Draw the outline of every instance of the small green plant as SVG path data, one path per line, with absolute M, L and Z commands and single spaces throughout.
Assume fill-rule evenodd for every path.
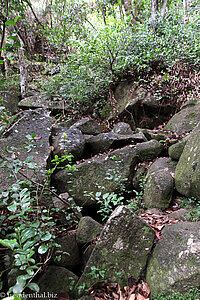
M 7 127 L 9 123 L 10 117 L 7 110 L 3 104 L 3 99 L 0 99 L 0 134 L 2 130 L 3 132 L 3 129 Z
M 58 168 L 63 161 L 69 162 L 63 168 L 67 168 L 67 170 L 76 170 L 70 163 L 71 159 L 71 155 L 66 155 L 60 158 L 56 157 L 53 160 L 53 167 L 47 173 L 47 178 L 45 173 L 41 173 L 44 177 L 44 184 L 39 183 L 32 178 L 31 179 L 25 174 L 24 170 L 30 170 L 38 172 L 38 166 L 32 161 L 33 157 L 29 155 L 23 162 L 18 158 L 16 149 L 7 149 L 8 157 L 0 150 L 0 159 L 1 167 L 7 168 L 10 172 L 13 183 L 4 191 L 0 192 L 0 203 L 2 207 L 0 217 L 1 235 L 0 244 L 9 249 L 11 254 L 5 253 L 6 268 L 9 270 L 8 278 L 16 278 L 16 283 L 10 285 L 9 293 L 21 293 L 27 287 L 35 291 L 39 292 L 39 287 L 34 281 L 35 276 L 42 270 L 44 264 L 48 264 L 54 250 L 59 249 L 59 245 L 54 241 L 59 230 L 55 216 L 56 209 L 51 207 L 45 207 L 41 205 L 40 201 L 44 195 L 53 195 L 66 204 L 67 208 L 65 213 L 68 217 L 68 221 L 75 224 L 74 220 L 80 219 L 79 214 L 79 209 L 73 204 L 60 198 L 52 188 L 50 190 L 48 182 L 52 173 Z M 40 136 L 36 134 L 31 135 L 27 135 L 28 142 L 25 141 L 24 148 L 27 152 L 31 152 Z M 22 177 L 25 179 L 18 179 Z
M 179 205 L 180 207 L 188 209 L 188 212 L 185 217 L 186 219 L 196 221 L 200 220 L 200 200 L 198 200 L 194 197 L 187 198 L 181 197 L 180 196 L 181 202 L 180 200 Z
M 188 290 L 185 294 L 181 293 L 173 293 L 170 295 L 159 294 L 158 296 L 154 298 L 154 297 L 151 299 L 156 300 L 199 300 L 200 298 L 200 290 L 198 289 L 193 288 L 193 289 Z

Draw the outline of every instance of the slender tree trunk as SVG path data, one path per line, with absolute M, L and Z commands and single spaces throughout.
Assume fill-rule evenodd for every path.
M 151 0 L 151 20 L 155 20 L 157 11 L 158 11 L 158 0 Z
M 164 0 L 162 4 L 161 10 L 161 14 L 159 15 L 161 15 L 161 19 L 163 19 L 165 14 L 166 9 L 168 1 L 169 0 Z
M 25 98 L 27 95 L 27 68 L 25 60 L 24 50 L 23 47 L 23 43 L 19 36 L 18 36 L 20 41 L 21 47 L 19 48 L 18 49 L 19 62 L 20 68 L 20 85 L 22 98 Z
M 184 15 L 184 23 L 188 23 L 189 21 L 188 6 L 188 0 L 183 0 Z

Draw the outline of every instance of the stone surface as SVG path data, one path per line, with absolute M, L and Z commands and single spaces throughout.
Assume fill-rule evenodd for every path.
M 60 133 L 58 135 L 55 140 L 53 144 L 54 148 L 54 155 L 58 155 L 60 157 L 67 154 L 71 153 L 73 155 L 73 159 L 78 161 L 81 157 L 83 153 L 85 144 L 85 140 L 83 135 L 81 131 L 79 129 L 70 127 L 70 128 L 65 130 L 65 129 Z
M 79 250 L 76 239 L 76 235 L 74 234 L 69 234 L 71 235 L 66 235 L 62 237 L 56 239 L 56 241 L 60 246 L 61 244 L 61 248 L 59 248 L 59 251 L 62 251 L 61 256 L 61 260 L 56 260 L 56 254 L 54 254 L 54 260 L 57 265 L 68 268 L 72 268 L 78 266 L 80 263 L 80 255 Z
M 61 224 L 66 225 L 71 225 L 71 218 L 69 222 L 68 216 L 69 218 L 69 206 L 63 202 L 63 201 L 56 197 L 53 197 L 52 200 L 54 206 L 57 210 L 57 214 L 58 218 L 61 223 Z M 76 205 L 73 199 L 73 198 L 70 197 L 68 193 L 63 193 L 58 196 L 66 202 L 69 202 L 71 206 L 75 206 Z M 82 218 L 82 213 L 77 211 L 77 216 L 78 214 L 79 218 Z
M 130 189 L 133 174 L 132 170 L 136 163 L 142 161 L 148 161 L 153 159 L 159 155 L 162 150 L 162 145 L 155 140 L 142 143 L 135 146 L 131 145 L 111 152 L 107 155 L 104 155 L 90 159 L 82 163 L 76 165 L 77 170 L 71 174 L 65 170 L 62 170 L 55 174 L 54 183 L 60 193 L 67 191 L 71 196 L 73 196 L 76 203 L 81 206 L 89 206 L 95 204 L 95 193 L 100 192 L 104 193 L 117 192 L 121 191 L 122 185 L 127 189 Z
M 81 218 L 81 220 L 79 222 L 76 235 L 77 243 L 81 244 L 85 244 L 90 242 L 94 239 L 101 233 L 102 229 L 102 225 L 95 221 L 95 220 L 88 216 Z
M 96 135 L 100 133 L 101 132 L 101 128 L 99 124 L 92 119 L 88 117 L 86 118 L 84 118 L 76 122 L 72 127 L 73 128 L 78 128 L 83 134 L 92 135 Z
M 187 141 L 189 137 L 189 135 L 188 135 L 185 137 L 180 141 L 170 146 L 168 150 L 168 153 L 171 158 L 175 160 L 179 160 L 180 157 L 182 153 Z
M 174 292 L 184 292 L 188 290 L 192 287 L 200 288 L 200 223 L 190 222 L 180 222 L 175 224 L 166 226 L 162 232 L 162 237 L 158 242 L 153 252 L 152 258 L 151 258 L 147 268 L 147 277 L 146 275 L 147 282 L 150 286 L 152 296 L 157 296 L 158 293 L 163 292 L 167 294 Z
M 200 200 L 200 122 L 191 133 L 185 146 L 182 154 L 177 165 L 175 172 L 175 185 L 178 192 L 187 197 L 192 196 Z
M 95 196 L 95 193 L 100 191 L 105 193 L 108 192 L 115 192 L 119 191 L 122 183 L 128 188 L 131 182 L 132 168 L 136 163 L 137 159 L 137 152 L 135 146 L 127 146 L 127 147 L 117 150 L 111 152 L 107 155 L 104 155 L 90 159 L 80 164 L 76 165 L 77 170 L 71 174 L 64 170 L 59 171 L 55 176 L 54 181 L 56 186 L 60 192 L 68 192 L 74 199 L 78 205 L 83 206 L 89 206 L 95 204 L 95 199 L 87 194 L 91 193 Z M 117 179 L 112 181 L 112 177 Z M 107 178 L 111 176 L 111 179 Z
M 40 279 L 39 278 L 38 284 L 40 288 L 40 293 L 44 293 L 44 291 L 47 295 L 49 293 L 54 294 L 48 297 L 49 298 L 53 299 L 54 298 L 58 298 L 58 294 L 61 292 L 65 292 L 71 294 L 71 290 L 75 284 L 77 282 L 78 278 L 75 274 L 63 267 L 49 265 L 47 269 Z
M 18 104 L 18 106 L 21 108 L 25 108 L 27 109 L 34 108 L 32 109 L 39 108 L 61 110 L 65 109 L 64 108 L 64 105 L 62 101 L 60 101 L 56 102 L 56 101 L 51 99 L 51 97 L 44 95 L 38 94 L 22 99 Z
M 155 158 L 160 155 L 163 149 L 163 145 L 159 142 L 155 140 L 152 140 L 150 141 L 138 144 L 137 145 L 136 147 L 138 152 L 138 158 L 140 162 L 146 161 L 150 161 L 154 159 Z
M 130 144 L 134 142 L 134 135 L 124 135 L 118 134 L 111 132 L 107 132 L 109 133 L 102 133 L 96 136 L 94 136 L 89 139 L 87 139 L 86 147 L 87 151 L 93 154 L 103 153 L 107 151 L 112 148 L 117 149 L 115 148 L 120 148 L 126 145 Z
M 0 147 L 3 151 L 13 146 L 13 150 L 5 155 L 11 158 L 13 152 L 20 161 L 24 162 L 28 157 L 32 156 L 31 162 L 35 163 L 35 168 L 32 170 L 24 168 L 23 173 L 27 176 L 38 181 L 38 182 L 42 183 L 45 178 L 44 174 L 42 172 L 46 173 L 47 163 L 50 153 L 50 148 L 49 141 L 51 129 L 51 118 L 48 112 L 40 109 L 32 111 L 27 111 L 23 113 L 18 121 L 7 132 L 6 137 L 0 139 Z M 5 168 L 1 168 L 0 175 L 0 190 L 6 189 L 13 180 L 8 179 L 9 171 Z M 33 145 L 30 149 L 25 147 L 31 146 L 28 139 L 27 135 L 31 136 L 36 133 L 36 139 L 32 140 Z
M 164 209 L 168 208 L 170 203 L 172 199 L 172 195 L 173 191 L 174 181 L 172 176 L 171 173 L 173 173 L 175 169 L 175 166 L 170 159 L 166 158 L 159 158 L 152 164 L 148 172 L 146 177 L 146 181 L 143 198 L 143 203 L 146 208 L 155 208 Z
M 103 278 L 99 277 L 90 276 L 91 268 L 95 267 L 97 273 L 102 270 L 105 271 L 103 281 L 117 282 L 122 286 L 128 285 L 128 279 L 131 275 L 137 282 L 145 268 L 147 260 L 151 250 L 154 240 L 155 234 L 152 228 L 135 215 L 125 206 L 118 206 L 108 220 L 96 245 L 91 255 L 84 271 L 77 285 L 79 285 L 85 282 L 88 288 Z
M 0 105 L 0 106 L 4 106 L 10 114 L 13 114 L 17 112 L 18 108 L 18 106 L 19 98 L 15 95 L 7 91 L 0 91 L 0 100 L 1 100 L 2 99 L 4 100 L 2 102 L 0 101 Z
M 188 106 L 183 109 L 172 117 L 165 127 L 164 129 L 167 130 L 169 130 L 181 135 L 182 134 L 190 131 L 194 129 L 194 128 L 198 123 L 200 119 L 200 103 L 197 104 L 192 106 Z
M 120 122 L 116 124 L 112 130 L 112 132 L 117 134 L 124 135 L 129 135 L 133 134 L 133 132 L 129 124 L 128 123 Z

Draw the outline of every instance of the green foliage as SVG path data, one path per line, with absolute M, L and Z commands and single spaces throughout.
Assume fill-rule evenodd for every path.
M 184 25 L 182 16 L 174 13 L 169 13 L 164 21 L 158 19 L 153 23 L 145 22 L 135 27 L 131 27 L 128 21 L 110 16 L 107 21 L 106 25 L 102 24 L 94 13 L 92 16 L 96 16 L 96 22 L 98 19 L 98 25 L 90 26 L 85 19 L 85 12 L 81 20 L 81 29 L 77 24 L 67 23 L 71 25 L 70 30 L 65 34 L 67 47 L 71 50 L 61 58 L 62 62 L 59 73 L 53 76 L 49 76 L 48 80 L 40 80 L 41 89 L 54 97 L 54 100 L 65 101 L 66 107 L 70 112 L 82 114 L 88 112 L 92 108 L 95 113 L 101 109 L 105 101 L 110 85 L 118 80 L 126 74 L 133 74 L 139 77 L 142 74 L 153 71 L 158 68 L 170 72 L 174 65 L 180 62 L 184 62 L 199 70 L 200 60 L 199 20 Z M 170 74 L 163 75 L 163 80 L 168 81 Z M 55 36 L 58 38 L 60 33 L 58 31 Z M 76 33 L 71 32 L 77 29 Z M 88 18 L 92 15 L 87 15 Z
M 160 294 L 155 298 L 152 299 L 155 300 L 199 300 L 200 294 L 200 290 L 198 289 L 192 289 L 188 290 L 185 294 L 178 293 L 174 293 L 170 295 L 166 295 Z
M 69 154 L 60 158 L 56 157 L 53 160 L 53 168 L 47 172 L 47 179 L 43 173 L 44 179 L 44 184 L 37 183 L 33 186 L 34 181 L 28 178 L 24 180 L 16 179 L 19 172 L 22 177 L 23 175 L 22 169 L 37 171 L 35 162 L 32 162 L 32 156 L 27 157 L 25 161 L 21 162 L 11 148 L 8 152 L 11 156 L 6 158 L 1 153 L 1 167 L 5 167 L 10 171 L 14 181 L 7 190 L 0 193 L 0 202 L 2 209 L 0 220 L 1 235 L 0 244 L 10 250 L 12 255 L 6 253 L 5 258 L 7 270 L 11 269 L 8 274 L 8 278 L 16 278 L 16 282 L 14 285 L 11 279 L 9 293 L 21 293 L 27 287 L 38 292 L 39 288 L 37 284 L 33 282 L 35 277 L 41 270 L 44 264 L 48 263 L 54 250 L 60 247 L 55 240 L 56 236 L 59 232 L 55 215 L 58 211 L 57 209 L 50 207 L 47 208 L 41 205 L 40 201 L 44 195 L 48 197 L 52 194 L 58 197 L 55 192 L 44 186 L 48 181 L 50 176 L 63 161 L 68 162 L 64 168 L 68 170 L 76 170 L 70 164 L 72 156 Z M 79 212 L 79 208 L 72 205 L 68 201 L 68 209 L 64 210 L 68 224 L 75 224 L 74 220 L 78 217 L 75 214 Z M 31 152 L 40 136 L 36 134 L 31 135 L 27 135 L 28 142 L 23 145 L 27 152 Z
M 200 219 L 200 201 L 193 197 L 188 198 L 180 197 L 181 201 L 179 202 L 179 206 L 188 210 L 188 212 L 185 217 L 186 219 L 195 221 L 199 221 Z

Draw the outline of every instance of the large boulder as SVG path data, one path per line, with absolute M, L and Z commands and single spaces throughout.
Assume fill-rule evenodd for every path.
M 85 144 L 85 140 L 83 135 L 81 131 L 77 128 L 73 128 L 71 127 L 68 129 L 63 129 L 58 135 L 55 140 L 53 144 L 54 148 L 54 155 L 58 155 L 60 157 L 70 153 L 73 155 L 74 160 L 79 160 L 82 156 L 84 149 Z
M 147 269 L 147 273 L 146 280 L 150 287 L 152 296 L 156 296 L 162 292 L 168 294 L 174 292 L 185 292 L 192 287 L 200 288 L 200 223 L 190 222 L 182 222 L 166 226 L 162 232 L 162 237 L 158 242 L 153 252 L 152 258 L 150 260 Z
M 175 172 L 175 184 L 177 191 L 181 193 L 183 195 L 188 196 L 186 197 L 192 196 L 198 199 L 199 201 L 200 197 L 200 122 L 191 133 L 185 146 L 182 154 L 177 165 Z
M 134 81 L 124 81 L 119 83 L 114 90 L 114 99 L 116 100 L 113 106 L 113 99 L 110 99 L 110 103 L 107 103 L 102 111 L 102 116 L 109 119 L 114 117 L 117 115 L 119 119 L 128 123 L 132 126 L 130 127 L 134 129 L 138 126 L 153 128 L 158 125 L 168 120 L 169 116 L 173 111 L 173 107 L 166 106 L 161 103 L 161 101 L 157 100 L 156 96 L 149 92 L 148 89 L 142 86 L 138 86 Z M 157 115 L 159 110 L 159 118 Z
M 112 151 L 108 154 L 93 158 L 81 163 L 76 165 L 77 172 L 70 173 L 64 170 L 59 171 L 55 176 L 54 181 L 56 186 L 61 193 L 67 191 L 74 199 L 78 205 L 83 206 L 89 206 L 95 204 L 95 199 L 91 196 L 95 196 L 95 193 L 100 191 L 105 193 L 108 192 L 118 192 L 122 184 L 128 188 L 130 184 L 131 180 L 132 168 L 136 164 L 137 158 L 137 152 L 135 146 L 128 146 L 119 150 Z
M 94 155 L 94 154 L 103 153 L 107 151 L 112 148 L 119 148 L 129 144 L 134 143 L 134 135 L 124 135 L 118 134 L 111 132 L 107 132 L 109 133 L 102 133 L 96 136 L 90 137 L 92 138 L 87 139 L 86 146 L 87 152 L 89 152 Z
M 24 165 L 23 173 L 27 176 L 41 183 L 45 179 L 44 172 L 46 175 L 46 170 L 49 156 L 51 151 L 50 148 L 49 141 L 51 130 L 51 122 L 52 120 L 48 112 L 41 109 L 30 111 L 24 112 L 21 116 L 19 120 L 7 131 L 6 136 L 0 139 L 0 147 L 2 151 L 9 149 L 13 149 L 9 152 L 4 154 L 9 158 L 18 159 L 24 163 L 28 157 L 32 157 L 30 159 L 33 164 L 31 166 L 29 163 L 30 169 Z M 13 180 L 7 178 L 8 174 L 9 176 L 11 172 L 4 167 L 0 167 L 0 189 L 7 189 Z M 33 139 L 31 138 L 33 135 Z
M 100 133 L 101 132 L 101 128 L 99 124 L 92 119 L 88 117 L 86 117 L 76 122 L 72 127 L 74 128 L 78 128 L 83 134 L 92 135 L 96 135 Z
M 155 140 L 151 141 L 142 143 L 135 146 L 131 145 L 118 150 L 113 151 L 108 154 L 93 158 L 76 165 L 77 171 L 73 172 L 72 174 L 64 170 L 59 171 L 55 176 L 54 181 L 55 186 L 58 188 L 59 192 L 68 192 L 74 199 L 79 206 L 89 206 L 95 204 L 95 193 L 100 192 L 104 193 L 117 192 L 121 191 L 122 187 L 126 189 L 130 189 L 133 172 L 133 168 L 137 162 L 151 160 L 158 156 L 162 150 L 162 145 Z
M 186 136 L 181 140 L 174 144 L 169 147 L 168 152 L 169 156 L 173 159 L 175 160 L 179 160 L 180 157 L 182 153 L 187 141 L 189 137 L 189 135 Z
M 8 113 L 13 114 L 17 112 L 18 108 L 18 106 L 19 98 L 15 95 L 7 91 L 0 91 L 0 101 L 2 99 L 4 101 L 0 102 L 0 106 L 4 106 L 7 109 Z
M 38 284 L 40 288 L 40 294 L 45 293 L 47 298 L 52 299 L 56 299 L 58 298 L 60 293 L 64 292 L 70 295 L 73 288 L 78 279 L 78 278 L 75 274 L 63 267 L 56 266 L 50 265 L 40 279 L 39 278 Z
M 128 123 L 120 122 L 118 123 L 113 127 L 112 132 L 117 134 L 124 135 L 129 135 L 133 134 L 133 132 L 129 124 Z
M 69 234 L 71 235 L 66 235 L 62 237 L 56 239 L 56 242 L 61 246 L 59 249 L 59 256 L 56 252 L 54 255 L 54 261 L 55 261 L 57 265 L 64 267 L 69 268 L 77 267 L 80 263 L 80 255 L 79 250 L 76 239 L 76 235 L 74 234 Z
M 170 203 L 172 199 L 172 197 L 174 182 L 172 175 L 172 173 L 174 173 L 175 168 L 175 164 L 168 158 L 158 158 L 151 166 L 148 172 L 146 177 L 146 181 L 143 198 L 143 202 L 145 207 L 148 208 L 155 208 L 164 209 L 168 208 Z
M 194 128 L 198 123 L 200 119 L 200 105 L 199 101 L 196 105 L 188 106 L 184 107 L 181 111 L 174 115 L 167 124 L 164 129 L 167 130 L 175 132 L 180 135 L 184 133 L 186 133 L 194 129 Z
M 77 243 L 82 244 L 86 244 L 92 241 L 93 240 L 101 233 L 102 229 L 102 225 L 90 217 L 88 216 L 81 218 L 81 220 L 79 221 L 76 235 Z
M 116 282 L 123 286 L 128 285 L 128 278 L 133 277 L 137 282 L 144 270 L 154 242 L 155 235 L 154 230 L 143 221 L 135 215 L 125 206 L 118 206 L 108 220 L 94 249 L 91 255 L 83 273 L 77 285 L 85 283 L 87 288 L 102 280 L 105 281 Z M 92 276 L 92 270 L 96 272 Z M 102 275 L 102 270 L 104 274 Z

